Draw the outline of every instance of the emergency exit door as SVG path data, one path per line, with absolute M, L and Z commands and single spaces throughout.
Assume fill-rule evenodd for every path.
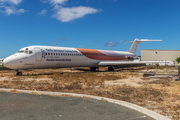
M 42 53 L 40 48 L 35 48 L 36 58 L 37 61 L 41 61 L 42 59 Z

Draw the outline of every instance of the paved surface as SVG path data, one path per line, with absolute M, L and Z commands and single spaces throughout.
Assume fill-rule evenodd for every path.
M 153 76 L 157 76 L 168 77 L 173 76 L 178 76 L 178 74 L 157 74 L 154 72 L 146 72 L 142 75 L 145 77 Z
M 153 120 L 152 118 L 148 117 L 148 116 L 138 112 L 119 105 L 104 101 L 86 98 L 70 97 L 58 97 L 42 95 L 36 95 L 21 93 L 16 93 L 0 92 L 0 120 L 94 120 L 147 120 Z

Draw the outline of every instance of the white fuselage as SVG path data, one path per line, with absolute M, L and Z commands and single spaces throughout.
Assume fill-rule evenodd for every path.
M 18 70 L 19 69 L 35 69 L 54 68 L 58 68 L 77 67 L 101 67 L 97 64 L 102 61 L 126 61 L 133 60 L 131 59 L 136 55 L 130 52 L 113 51 L 101 50 L 89 49 L 71 48 L 61 47 L 41 46 L 30 46 L 28 47 L 22 48 L 19 52 L 4 59 L 3 64 L 4 66 L 9 68 Z

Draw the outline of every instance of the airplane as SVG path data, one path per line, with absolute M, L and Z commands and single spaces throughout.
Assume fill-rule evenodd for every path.
M 136 61 L 137 56 L 135 55 L 139 45 L 141 42 L 158 41 L 163 41 L 161 40 L 152 40 L 144 39 L 138 40 L 140 39 L 136 39 L 133 41 L 127 43 L 133 43 L 131 47 L 128 51 L 119 51 L 101 50 L 91 49 L 75 48 L 46 46 L 31 46 L 25 47 L 21 49 L 16 53 L 8 57 L 3 60 L 3 66 L 4 66 L 11 69 L 17 70 L 17 75 L 22 75 L 22 70 L 31 69 L 37 69 L 58 68 L 63 68 L 82 67 L 90 67 L 90 71 L 95 71 L 100 67 L 108 67 L 108 71 L 114 71 L 114 69 L 118 68 L 127 67 L 131 67 L 144 66 L 150 63 L 160 63 L 157 61 Z

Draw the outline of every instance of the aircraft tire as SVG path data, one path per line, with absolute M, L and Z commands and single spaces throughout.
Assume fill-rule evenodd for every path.
M 111 65 L 109 68 L 108 66 L 108 71 L 114 71 L 114 69 Z
M 22 76 L 22 72 L 17 72 L 16 76 L 17 75 L 18 76 Z
M 96 71 L 96 67 L 92 67 L 91 66 L 90 71 L 95 72 Z

